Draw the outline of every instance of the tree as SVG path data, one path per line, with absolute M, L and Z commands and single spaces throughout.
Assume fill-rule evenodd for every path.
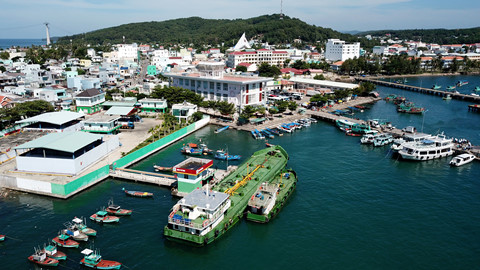
M 247 72 L 247 68 L 246 66 L 238 65 L 237 65 L 235 69 L 236 71 L 241 72 Z
M 272 66 L 267 63 L 262 63 L 259 68 L 258 70 L 259 74 L 259 76 L 266 77 L 273 77 L 275 78 L 282 74 L 281 73 L 280 69 L 276 66 L 272 65 Z
M 247 120 L 251 118 L 255 112 L 256 111 L 255 108 L 249 105 L 245 106 L 240 114 L 240 117 Z
M 310 102 L 315 102 L 326 103 L 328 101 L 328 97 L 324 95 L 318 94 L 315 95 L 310 98 Z
M 4 52 L 0 52 L 0 59 L 5 59 L 5 60 L 9 59 L 10 55 L 8 51 L 2 51 Z
M 195 122 L 201 120 L 203 117 L 203 113 L 201 112 L 197 112 L 199 111 L 196 112 L 192 114 L 192 118 L 193 122 Z
M 293 112 L 294 111 L 297 109 L 298 105 L 295 101 L 290 101 L 288 104 L 288 109 Z
M 316 75 L 315 75 L 313 79 L 318 80 L 325 80 L 325 78 L 323 74 L 318 74 Z
M 78 68 L 77 67 L 77 71 L 78 75 L 85 75 L 86 71 L 84 69 Z
M 281 113 L 285 112 L 288 107 L 288 103 L 287 101 L 279 100 L 281 101 L 276 101 L 275 104 L 277 108 L 279 113 Z
M 2 73 L 6 71 L 6 68 L 4 66 L 0 66 L 0 70 Z
M 218 102 L 217 107 L 219 111 L 222 115 L 230 115 L 234 113 L 235 111 L 235 105 L 226 101 L 220 101 L 222 102 Z

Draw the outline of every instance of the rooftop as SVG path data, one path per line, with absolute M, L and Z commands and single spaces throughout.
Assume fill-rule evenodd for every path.
M 128 115 L 135 109 L 133 106 L 127 107 L 113 106 L 105 112 L 105 115 Z
M 225 193 L 213 191 L 208 191 L 200 189 L 195 189 L 187 195 L 182 199 L 180 200 L 180 204 L 185 206 L 192 207 L 196 206 L 200 208 L 208 210 L 213 211 L 219 207 L 222 203 L 228 199 L 229 195 Z
M 102 92 L 98 89 L 93 88 L 85 90 L 77 95 L 75 96 L 78 97 L 93 97 L 102 94 Z
M 103 136 L 90 133 L 82 132 L 62 132 L 60 133 L 51 133 L 42 137 L 15 147 L 15 149 L 25 149 L 42 148 L 72 153 L 94 142 L 103 138 Z
M 57 112 L 53 112 L 45 113 L 32 117 L 22 120 L 15 122 L 18 123 L 24 123 L 43 122 L 57 125 L 61 125 L 77 119 L 86 116 L 82 113 L 73 112 L 65 111 L 61 111 Z
M 342 88 L 348 88 L 352 89 L 358 87 L 358 84 L 346 83 L 340 82 L 336 82 L 325 80 L 306 79 L 302 78 L 301 78 L 294 77 L 289 80 L 296 83 L 302 83 L 315 85 L 319 85 L 327 87 Z
M 119 119 L 119 116 L 107 115 L 96 115 L 86 120 L 83 121 L 86 123 L 106 123 L 111 122 L 115 120 Z

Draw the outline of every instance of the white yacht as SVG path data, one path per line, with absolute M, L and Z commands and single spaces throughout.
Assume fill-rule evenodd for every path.
M 402 149 L 398 152 L 402 157 L 403 159 L 407 159 L 420 161 L 425 160 L 429 160 L 453 155 L 454 151 L 454 145 L 451 139 L 447 139 L 443 133 L 433 137 L 423 140 L 419 142 L 410 142 L 402 144 Z
M 461 154 L 453 158 L 452 159 L 449 164 L 453 166 L 458 166 L 456 167 L 472 162 L 475 158 L 475 156 L 471 154 L 465 153 L 466 154 Z
M 397 152 L 403 148 L 402 144 L 410 142 L 420 142 L 426 139 L 428 139 L 433 137 L 435 137 L 430 134 L 421 133 L 417 133 L 411 134 L 408 133 L 397 139 L 394 139 L 391 148 L 392 151 Z
M 374 140 L 378 135 L 379 137 L 378 131 L 374 130 L 372 130 L 363 135 L 360 141 L 363 144 L 373 144 Z

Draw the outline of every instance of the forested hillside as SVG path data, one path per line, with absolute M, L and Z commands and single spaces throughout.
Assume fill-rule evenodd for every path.
M 477 28 L 461 29 L 448 30 L 446 29 L 422 29 L 400 30 L 387 30 L 371 31 L 359 33 L 358 32 L 357 36 L 363 36 L 367 35 L 378 36 L 383 36 L 386 34 L 391 34 L 391 37 L 397 37 L 403 40 L 414 40 L 428 43 L 447 44 L 469 44 L 476 43 L 480 42 L 480 27 L 475 27 Z

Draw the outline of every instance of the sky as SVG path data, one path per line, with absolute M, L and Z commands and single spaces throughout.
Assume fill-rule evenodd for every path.
M 211 19 L 224 19 L 249 18 L 267 14 L 280 13 L 281 0 L 182 0 L 178 1 L 150 0 L 137 1 L 125 0 L 0 0 L 0 39 L 19 38 L 46 38 L 44 22 L 49 22 L 51 36 L 62 36 L 76 34 L 133 22 L 158 21 L 195 16 Z M 451 29 L 476 27 L 480 26 L 478 15 L 480 11 L 480 0 L 464 0 L 457 2 L 442 0 L 307 0 L 300 1 L 283 0 L 283 13 L 288 16 L 293 17 L 314 25 L 333 29 L 339 31 L 397 29 L 421 29 L 442 28 Z

